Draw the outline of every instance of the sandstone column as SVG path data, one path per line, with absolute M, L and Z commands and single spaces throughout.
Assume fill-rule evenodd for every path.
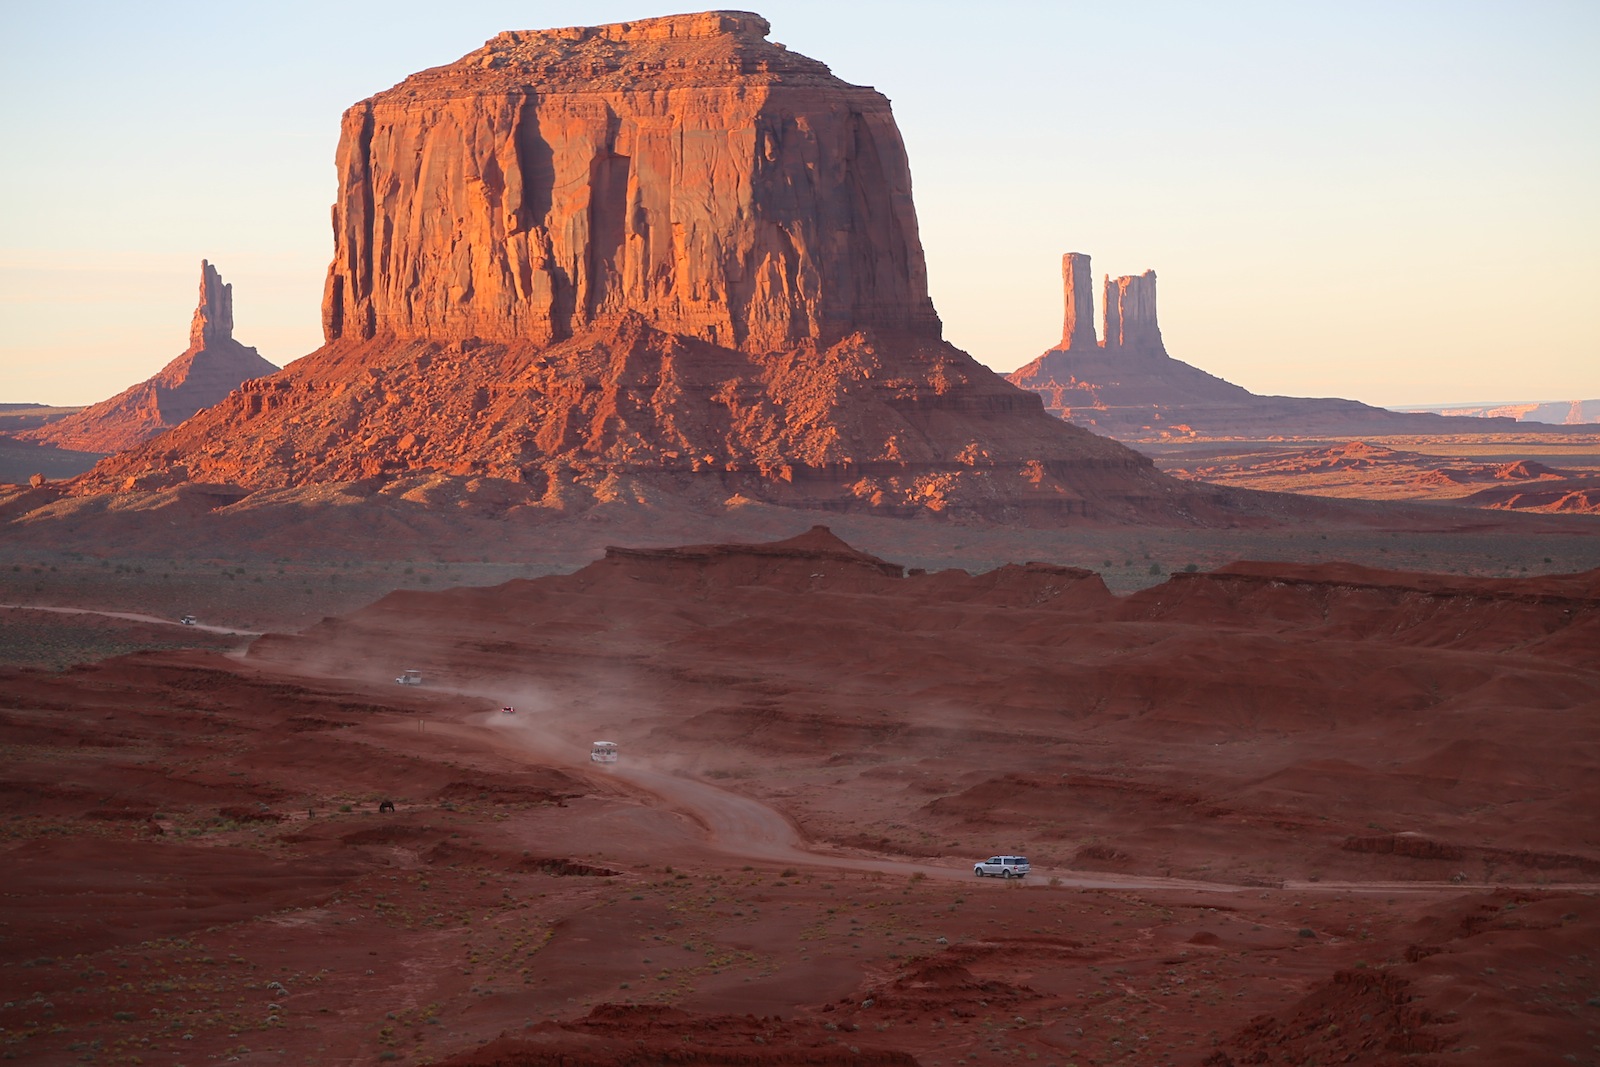
M 206 348 L 218 341 L 231 340 L 233 327 L 231 285 L 223 283 L 219 271 L 203 259 L 198 304 L 191 322 L 190 349 Z
M 1148 270 L 1141 275 L 1113 278 L 1106 276 L 1104 284 L 1104 348 L 1144 354 L 1165 354 L 1156 314 L 1156 273 Z
M 1069 351 L 1083 351 L 1095 349 L 1098 344 L 1093 325 L 1092 276 L 1090 255 L 1070 252 L 1062 256 L 1062 273 L 1064 293 L 1064 321 L 1062 338 L 1059 349 Z

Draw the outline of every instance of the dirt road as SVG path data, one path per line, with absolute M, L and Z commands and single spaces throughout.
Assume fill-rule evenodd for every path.
M 262 632 L 210 625 L 202 623 L 183 623 L 177 620 L 138 613 L 86 608 L 62 607 L 20 604 L 0 604 L 0 609 L 11 610 L 41 611 L 62 614 L 87 614 L 138 622 L 189 628 L 224 635 L 250 637 L 261 636 Z
M 1292 881 L 1270 887 L 1128 874 L 1035 868 L 1022 883 L 976 878 L 969 866 L 910 862 L 818 847 L 781 813 L 755 799 L 701 780 L 640 765 L 624 754 L 620 763 L 604 768 L 586 759 L 587 746 L 542 727 L 526 716 L 510 717 L 492 713 L 468 717 L 460 736 L 475 735 L 492 746 L 510 745 L 536 756 L 544 763 L 589 774 L 604 774 L 654 798 L 705 828 L 705 847 L 735 859 L 813 867 L 980 882 L 986 885 L 1050 885 L 1117 890 L 1170 890 L 1236 894 L 1271 887 L 1305 893 L 1457 894 L 1475 889 L 1492 890 L 1492 885 L 1421 882 L 1366 882 Z M 1597 890 L 1596 885 L 1562 885 L 1562 889 Z

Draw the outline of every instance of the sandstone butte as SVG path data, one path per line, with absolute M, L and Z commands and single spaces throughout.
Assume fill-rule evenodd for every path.
M 1561 432 L 1573 429 L 1503 417 L 1456 417 L 1418 412 L 1397 412 L 1339 398 L 1307 398 L 1258 395 L 1168 355 L 1157 321 L 1155 272 L 1103 279 L 1102 339 L 1097 339 L 1093 323 L 1093 286 L 1090 255 L 1066 252 L 1062 261 L 1065 314 L 1062 340 L 1033 361 L 1008 375 L 1009 382 L 1040 395 L 1047 410 L 1063 419 L 1123 441 L 1156 441 L 1198 438 L 1259 439 L 1275 437 L 1517 432 Z
M 370 496 L 568 512 L 603 502 L 671 498 L 718 506 L 734 496 L 802 507 L 1019 519 L 1224 521 L 1246 495 L 1171 480 L 1134 451 L 1048 416 L 1035 395 L 1016 388 L 945 341 L 928 292 L 905 150 L 885 97 L 767 39 L 769 23 L 750 12 L 714 11 L 593 27 L 503 33 L 458 61 L 414 75 L 345 112 L 338 150 L 333 252 L 323 307 L 326 345 L 141 449 L 110 458 L 63 491 L 80 495 L 223 486 L 234 496 L 268 492 L 277 500 L 336 484 Z
M 276 373 L 279 368 L 233 338 L 232 286 L 223 282 L 216 268 L 202 259 L 198 304 L 191 322 L 189 346 L 157 374 L 108 399 L 40 427 L 15 433 L 14 438 L 76 451 L 110 453 L 130 449 L 163 434 L 220 401 L 245 382 Z

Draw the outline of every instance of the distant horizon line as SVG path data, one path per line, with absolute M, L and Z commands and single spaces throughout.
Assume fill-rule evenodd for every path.
M 1527 405 L 1566 404 L 1581 404 L 1600 403 L 1600 397 L 1595 398 L 1569 398 L 1537 400 L 1533 399 L 1500 400 L 1486 401 L 1467 401 L 1421 404 L 1383 404 L 1373 405 L 1396 411 L 1431 411 L 1443 408 L 1485 408 Z

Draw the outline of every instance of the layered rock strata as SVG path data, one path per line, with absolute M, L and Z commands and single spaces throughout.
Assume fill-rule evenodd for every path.
M 216 268 L 202 259 L 198 303 L 191 322 L 189 347 L 152 377 L 134 385 L 115 396 L 36 429 L 15 433 L 16 438 L 80 452 L 111 453 L 129 449 L 159 436 L 219 402 L 245 382 L 276 373 L 279 368 L 233 338 L 232 285 L 223 282 Z
M 858 328 L 881 328 L 937 337 L 940 325 L 929 298 L 905 152 L 886 99 L 874 90 L 841 82 L 824 65 L 765 40 L 769 23 L 753 13 L 719 11 L 594 27 L 501 34 L 453 65 L 422 72 L 346 111 L 337 155 L 340 189 L 334 208 L 335 254 L 327 279 L 324 319 L 327 340 L 388 335 L 408 339 L 472 337 L 550 343 L 635 311 L 663 330 L 750 352 L 774 351 L 812 340 L 830 343 Z

